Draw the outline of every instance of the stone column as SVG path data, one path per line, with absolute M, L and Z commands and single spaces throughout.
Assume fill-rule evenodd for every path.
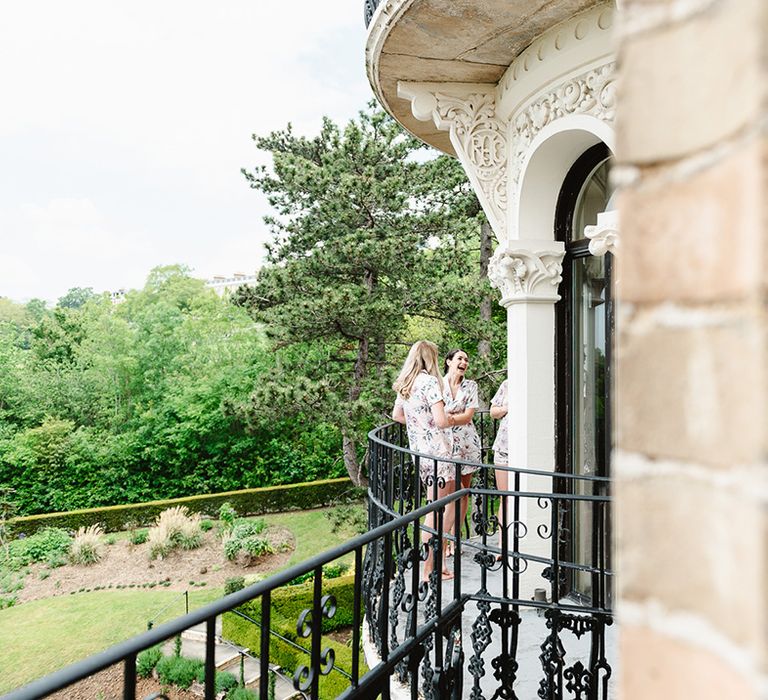
M 765 154 L 766 4 L 763 0 L 624 0 L 620 37 L 617 170 L 623 190 L 619 200 L 623 251 L 619 257 L 621 308 L 618 359 L 618 447 L 615 462 L 622 700 L 768 698 L 768 487 L 766 481 L 768 444 L 767 255 Z
M 489 264 L 489 279 L 501 294 L 500 304 L 507 309 L 509 425 L 509 466 L 548 471 L 554 471 L 554 406 L 553 385 L 554 351 L 554 303 L 559 300 L 558 287 L 562 277 L 563 242 L 519 239 L 499 245 Z M 529 532 L 520 545 L 525 553 L 549 556 L 550 541 L 536 537 L 537 526 L 549 522 L 549 514 L 527 499 L 521 499 L 520 517 Z M 531 598 L 534 589 L 547 583 L 541 578 L 542 566 L 530 564 L 521 581 L 521 598 Z M 551 478 L 527 478 L 521 478 L 521 490 L 552 492 Z

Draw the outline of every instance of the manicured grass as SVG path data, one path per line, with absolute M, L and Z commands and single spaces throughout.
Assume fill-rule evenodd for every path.
M 289 561 L 288 566 L 299 563 L 315 555 L 340 544 L 358 534 L 344 527 L 336 532 L 332 532 L 330 522 L 326 515 L 327 508 L 307 511 L 283 513 L 261 516 L 269 524 L 281 525 L 291 530 L 294 534 L 296 542 L 296 547 Z M 349 555 L 343 559 L 348 563 L 352 563 L 354 559 L 353 555 Z
M 8 691 L 40 676 L 107 648 L 112 645 L 145 631 L 147 621 L 164 606 L 176 601 L 166 616 L 180 615 L 184 613 L 184 602 L 178 592 L 168 591 L 143 590 L 139 591 L 103 591 L 63 596 L 33 601 L 0 611 L 0 637 L 4 642 L 0 647 L 0 693 Z M 190 610 L 208 603 L 221 596 L 221 590 L 190 591 Z
M 148 620 L 168 605 L 156 624 L 184 614 L 184 600 L 178 591 L 143 589 L 139 590 L 113 590 L 62 596 L 33 601 L 0 611 L 0 693 L 6 692 L 38 677 L 102 650 L 144 631 Z M 297 544 L 286 567 L 292 565 L 347 540 L 356 533 L 343 529 L 333 533 L 324 510 L 311 510 L 262 516 L 268 523 L 285 527 L 293 532 Z M 224 591 L 215 588 L 189 591 L 190 610 L 222 597 Z M 351 555 L 345 559 L 351 564 Z

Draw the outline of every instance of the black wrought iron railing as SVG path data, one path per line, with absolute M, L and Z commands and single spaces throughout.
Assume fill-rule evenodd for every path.
M 461 697 L 560 700 L 606 700 L 611 695 L 612 643 L 608 629 L 612 622 L 609 520 L 610 498 L 608 480 L 595 477 L 577 477 L 512 467 L 494 469 L 508 472 L 508 490 L 496 489 L 492 465 L 441 459 L 409 451 L 402 425 L 388 424 L 369 434 L 369 532 L 285 571 L 10 693 L 5 700 L 25 700 L 44 697 L 117 664 L 122 666 L 123 698 L 136 699 L 136 655 L 203 622 L 206 628 L 205 699 L 214 699 L 215 618 L 253 600 L 258 601 L 259 648 L 251 648 L 260 664 L 259 697 L 268 698 L 269 687 L 272 593 L 300 575 L 314 573 L 312 603 L 296 620 L 296 636 L 310 641 L 293 672 L 294 688 L 312 698 L 331 697 L 320 679 L 332 673 L 341 681 L 341 698 L 405 697 L 438 700 Z M 341 668 L 322 624 L 335 616 L 340 602 L 324 592 L 323 567 L 339 559 L 354 559 L 354 591 L 351 606 L 351 660 Z M 485 414 L 477 418 L 486 460 L 495 427 Z M 457 477 L 473 467 L 472 485 L 452 491 L 450 473 Z M 462 506 L 469 502 L 469 534 L 462 532 Z M 449 542 L 454 550 L 449 557 L 444 547 Z
M 462 600 L 462 621 L 453 623 L 456 633 L 452 652 L 465 654 L 461 674 L 468 698 L 541 698 L 545 700 L 605 700 L 611 696 L 615 652 L 614 636 L 609 629 L 613 622 L 610 517 L 610 481 L 606 478 L 452 460 L 410 451 L 403 425 L 388 424 L 370 432 L 370 524 L 395 522 L 451 489 L 451 485 L 470 478 L 469 537 L 460 536 L 461 502 L 454 500 L 442 517 L 455 524 L 445 529 L 440 518 L 436 530 L 422 525 L 421 532 L 432 536 L 428 544 L 438 561 L 426 584 L 418 587 L 412 550 L 419 537 L 407 527 L 396 530 L 392 555 L 374 543 L 369 549 L 366 564 L 381 572 L 374 576 L 369 616 L 381 615 L 375 600 L 388 601 L 387 625 L 372 625 L 374 641 L 386 659 L 386 650 L 396 648 L 411 635 L 416 619 L 398 612 L 409 607 L 415 591 L 425 601 L 427 617 L 436 610 L 440 618 L 442 539 L 454 540 L 452 600 Z M 410 670 L 400 669 L 399 678 L 405 688 L 419 686 L 423 698 L 443 698 L 433 681 L 439 666 L 442 673 L 460 663 L 443 657 L 427 643 L 419 680 Z M 483 447 L 482 458 L 487 461 L 496 426 L 485 413 L 475 420 Z M 507 489 L 498 489 L 495 475 L 506 475 Z
M 364 5 L 363 9 L 364 13 L 364 22 L 367 29 L 375 12 L 381 0 L 364 0 Z

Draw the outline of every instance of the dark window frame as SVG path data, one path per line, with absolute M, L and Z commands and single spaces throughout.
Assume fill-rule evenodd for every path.
M 560 300 L 555 306 L 555 472 L 572 474 L 574 461 L 573 448 L 573 411 L 572 380 L 573 316 L 571 302 L 573 276 L 572 269 L 575 261 L 589 256 L 589 240 L 583 238 L 573 239 L 573 220 L 579 195 L 591 173 L 612 154 L 607 145 L 601 142 L 586 150 L 573 164 L 564 179 L 556 205 L 554 225 L 555 239 L 563 242 L 565 247 Z M 605 468 L 595 474 L 599 476 L 610 476 L 605 471 L 609 469 L 612 440 L 612 376 L 614 321 L 614 309 L 612 289 L 613 264 L 612 255 L 608 253 L 605 258 L 607 291 L 606 296 L 606 368 L 604 401 L 607 422 L 604 439 Z M 561 593 L 588 604 L 588 597 L 576 589 L 574 571 L 568 568 Z M 567 538 L 561 548 L 561 555 L 565 561 L 573 561 L 573 538 Z M 566 511 L 563 525 L 574 533 L 575 513 Z M 572 486 L 568 479 L 556 480 L 555 489 L 565 493 Z M 606 538 L 610 543 L 611 517 L 608 513 Z M 593 553 L 596 548 L 597 529 L 593 527 Z M 607 495 L 605 486 L 601 488 L 595 495 Z M 606 563 L 610 566 L 610 546 Z

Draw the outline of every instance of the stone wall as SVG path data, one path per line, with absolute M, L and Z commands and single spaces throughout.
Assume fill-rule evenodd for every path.
M 763 0 L 626 0 L 620 2 L 617 178 L 621 188 L 622 248 L 619 255 L 618 444 L 615 459 L 622 700 L 738 698 L 768 698 L 768 323 L 768 221 L 766 217 L 766 60 L 764 44 L 768 38 L 768 4 Z

